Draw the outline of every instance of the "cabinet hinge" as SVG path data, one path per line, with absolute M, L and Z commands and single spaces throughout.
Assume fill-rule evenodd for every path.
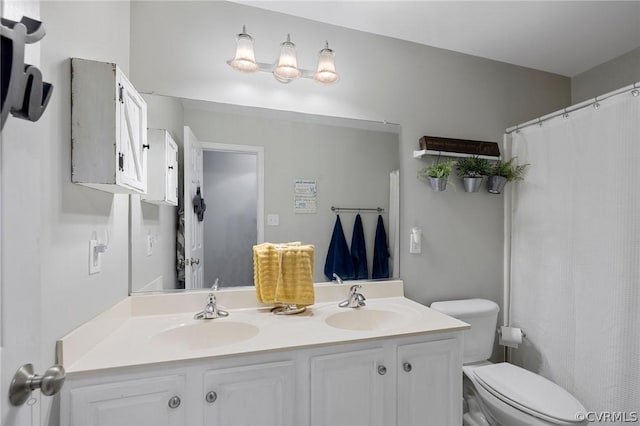
M 120 84 L 118 84 L 119 95 L 119 101 L 120 103 L 124 103 L 124 87 Z
M 119 171 L 124 172 L 124 154 L 120 152 L 119 154 L 118 152 L 118 167 Z

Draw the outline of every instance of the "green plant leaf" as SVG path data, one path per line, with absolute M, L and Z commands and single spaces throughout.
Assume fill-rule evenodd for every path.
M 531 164 L 526 164 L 518 165 L 514 163 L 514 162 L 517 157 L 514 157 L 505 162 L 498 160 L 491 169 L 491 175 L 505 177 L 509 181 L 516 181 L 523 180 L 526 174 L 527 168 Z
M 450 174 L 452 169 L 456 163 L 454 160 L 449 160 L 441 163 L 435 162 L 437 163 L 425 167 L 419 171 L 419 175 L 423 176 L 427 176 L 435 178 L 439 178 L 448 177 Z

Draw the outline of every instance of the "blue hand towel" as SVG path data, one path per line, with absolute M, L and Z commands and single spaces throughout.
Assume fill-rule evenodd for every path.
M 337 217 L 327 255 L 324 270 L 325 275 L 330 281 L 333 280 L 333 273 L 336 273 L 341 278 L 345 280 L 355 278 L 352 259 L 347 244 L 339 215 L 335 215 Z
M 368 279 L 367 257 L 366 252 L 365 240 L 362 220 L 360 214 L 357 214 L 354 225 L 351 243 L 351 255 L 353 262 L 355 277 L 355 279 Z
M 381 215 L 379 215 L 377 225 L 375 237 L 372 279 L 383 278 L 389 278 L 389 255 L 386 232 L 384 226 L 383 220 Z

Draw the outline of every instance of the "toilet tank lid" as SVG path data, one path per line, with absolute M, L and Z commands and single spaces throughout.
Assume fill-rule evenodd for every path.
M 479 315 L 497 312 L 499 311 L 498 305 L 494 302 L 489 300 L 476 298 L 478 299 L 467 299 L 435 302 L 430 305 L 431 308 L 435 310 L 457 318 L 472 315 Z

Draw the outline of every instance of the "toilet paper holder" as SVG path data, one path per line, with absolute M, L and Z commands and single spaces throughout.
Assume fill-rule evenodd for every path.
M 496 330 L 497 333 L 500 338 L 502 335 L 502 331 L 501 327 L 497 327 Z M 521 329 L 521 335 L 523 339 L 524 337 L 525 339 L 526 335 L 525 331 Z

